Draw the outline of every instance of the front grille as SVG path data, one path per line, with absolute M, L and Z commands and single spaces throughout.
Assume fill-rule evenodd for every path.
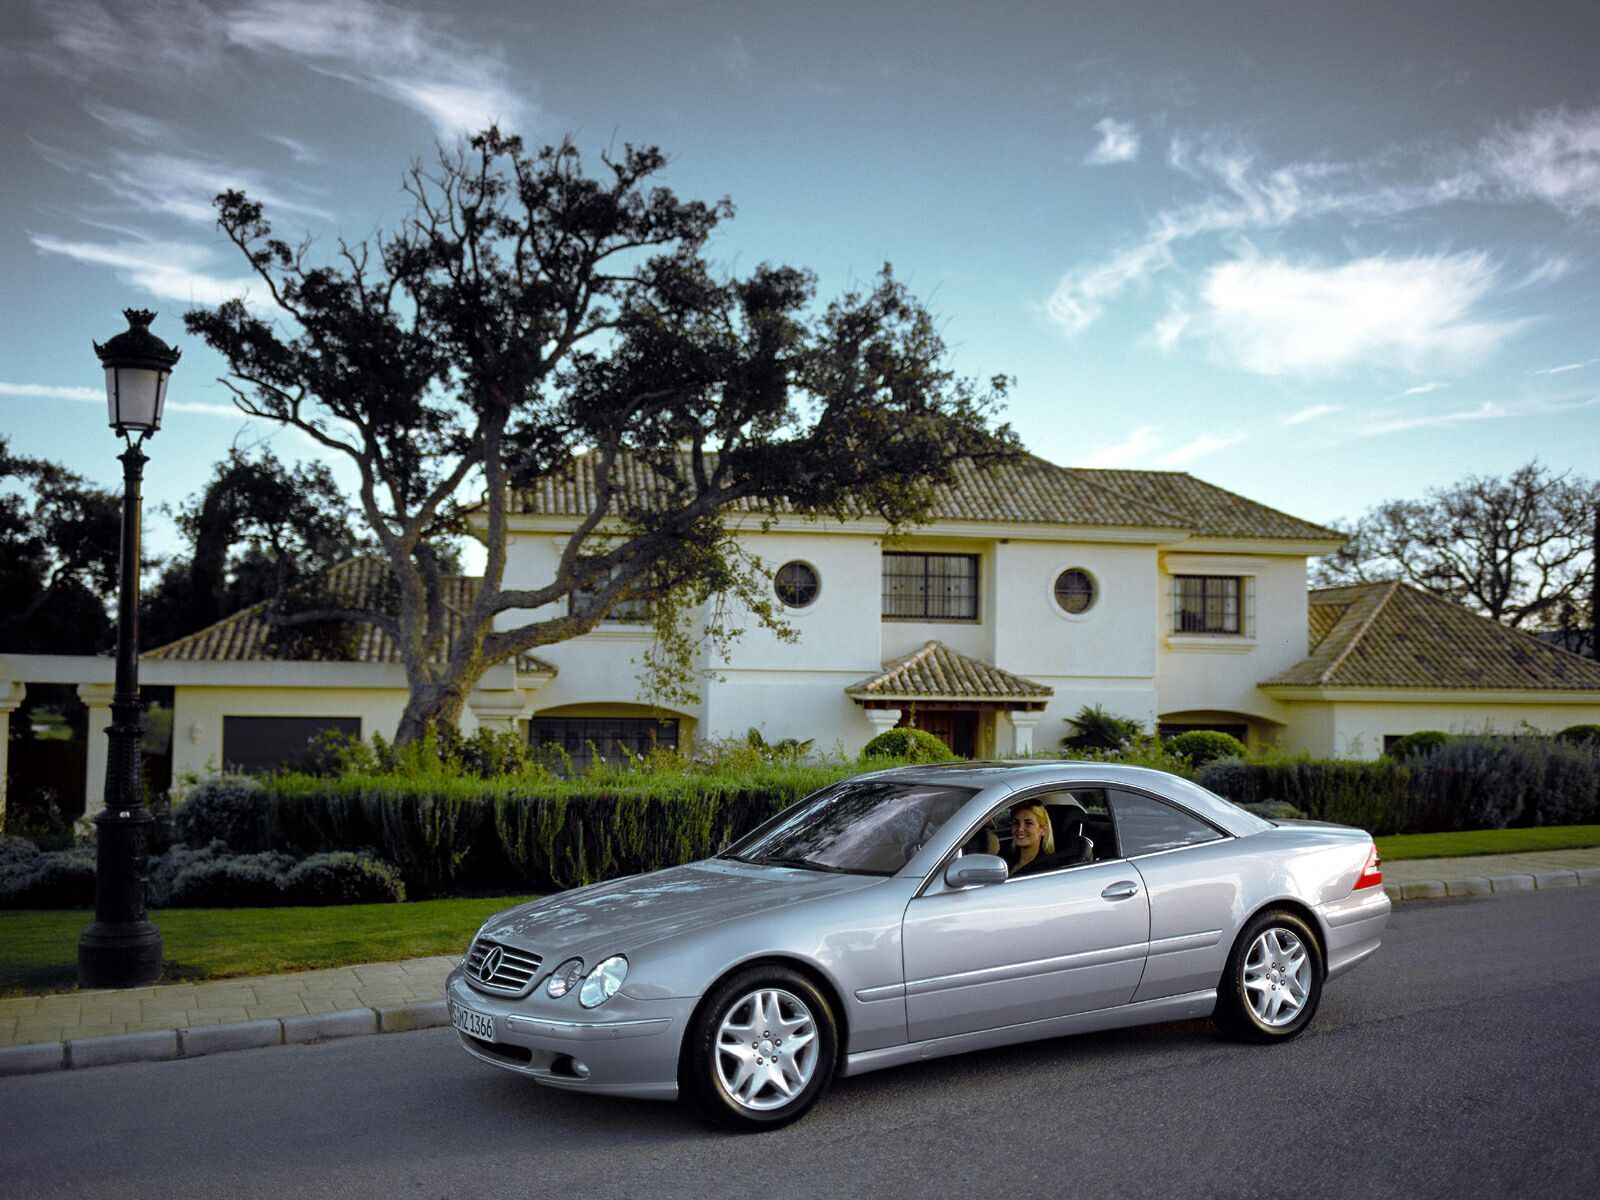
M 470 948 L 465 965 L 465 975 L 470 984 L 480 990 L 498 994 L 519 996 L 527 992 L 532 984 L 542 960 L 541 956 L 503 943 L 480 937 Z

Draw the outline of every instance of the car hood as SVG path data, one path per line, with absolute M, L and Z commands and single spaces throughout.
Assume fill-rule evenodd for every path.
M 799 868 L 767 866 L 714 859 L 593 885 L 536 900 L 496 915 L 482 931 L 483 936 L 531 950 L 549 961 L 556 956 L 626 953 L 651 942 L 780 907 L 868 887 L 883 882 L 881 877 L 822 873 Z

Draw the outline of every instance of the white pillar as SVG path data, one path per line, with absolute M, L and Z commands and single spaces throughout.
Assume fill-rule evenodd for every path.
M 111 722 L 111 703 L 116 690 L 114 684 L 108 683 L 79 684 L 76 692 L 88 711 L 84 816 L 92 817 L 103 809 L 109 746 L 107 731 Z
M 868 708 L 863 710 L 867 720 L 872 727 L 872 736 L 875 737 L 896 727 L 902 717 L 902 710 L 895 709 Z
M 522 690 L 502 690 L 490 691 L 478 690 L 469 695 L 468 706 L 481 727 L 500 732 L 513 732 L 527 700 Z
M 1043 716 L 1042 712 L 1019 710 L 1012 710 L 1007 714 L 1013 728 L 1013 754 L 1020 756 L 1031 754 L 1034 748 L 1033 734 L 1035 728 Z
M 26 695 L 26 684 L 16 681 L 0 684 L 0 828 L 5 824 L 7 790 L 9 730 L 10 715 L 21 705 Z

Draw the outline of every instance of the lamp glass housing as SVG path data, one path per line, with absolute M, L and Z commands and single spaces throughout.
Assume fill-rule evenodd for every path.
M 109 424 L 120 432 L 154 433 L 160 426 L 171 370 L 141 366 L 121 365 L 105 367 Z

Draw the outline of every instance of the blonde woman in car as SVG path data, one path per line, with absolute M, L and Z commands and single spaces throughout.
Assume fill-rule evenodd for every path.
M 1010 876 L 1021 875 L 1047 866 L 1055 851 L 1055 840 L 1048 812 L 1043 804 L 1025 802 L 1012 807 L 1010 814 L 1012 845 L 1006 860 Z

